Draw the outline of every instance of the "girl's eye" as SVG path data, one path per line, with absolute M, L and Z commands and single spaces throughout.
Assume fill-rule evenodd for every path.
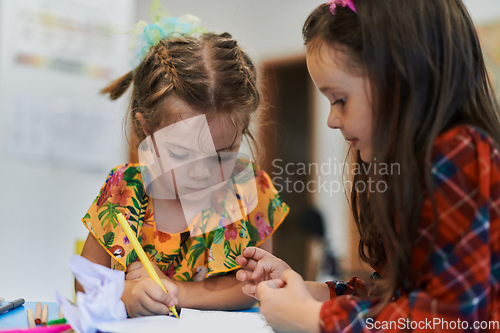
M 330 104 L 333 106 L 334 105 L 341 104 L 339 105 L 344 105 L 345 103 L 346 98 L 342 98 L 342 99 L 335 100 L 334 103 Z
M 223 162 L 228 161 L 232 159 L 233 154 L 223 154 L 223 156 L 220 156 L 220 160 Z
M 180 154 L 176 154 L 169 150 L 169 156 L 172 158 L 179 160 L 184 160 L 188 158 L 189 156 L 189 154 L 182 155 Z
M 221 162 L 225 162 L 231 160 L 232 158 L 232 154 L 222 154 L 222 157 L 221 154 L 217 154 L 219 155 L 213 155 L 212 158 L 214 158 L 217 162 L 220 159 Z

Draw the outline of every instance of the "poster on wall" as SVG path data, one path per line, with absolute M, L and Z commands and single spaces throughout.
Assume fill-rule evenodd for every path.
M 2 126 L 2 153 L 8 158 L 28 163 L 76 168 L 82 170 L 105 170 L 124 160 L 126 148 L 123 133 L 123 119 L 127 105 L 126 101 L 111 102 L 98 92 L 113 80 L 130 70 L 128 48 L 130 36 L 123 32 L 133 27 L 135 0 L 2 0 L 1 4 L 0 41 L 0 99 Z
M 498 22 L 489 24 L 481 26 L 477 29 L 479 37 L 485 58 L 486 65 L 489 76 L 497 97 L 500 100 L 500 28 L 500 21 Z

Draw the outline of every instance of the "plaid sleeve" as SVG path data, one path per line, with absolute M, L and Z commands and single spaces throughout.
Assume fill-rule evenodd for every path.
M 342 295 L 324 303 L 320 315 L 322 332 L 389 332 L 410 331 L 441 332 L 497 332 L 500 319 L 500 214 L 500 161 L 499 154 L 492 141 L 482 133 L 468 126 L 459 126 L 437 137 L 433 153 L 432 173 L 438 217 L 437 236 L 428 264 L 424 266 L 423 275 L 419 281 L 420 288 L 403 295 L 387 305 L 376 318 L 366 318 L 367 314 L 377 303 L 376 299 L 351 295 Z M 432 240 L 431 224 L 433 219 L 432 203 L 428 197 L 424 202 L 421 226 L 413 249 L 412 266 L 418 267 L 427 253 Z M 475 323 L 493 322 L 489 329 L 476 329 Z M 460 320 L 461 326 L 452 328 Z M 408 325 L 421 325 L 414 328 Z
M 343 295 L 351 295 L 365 297 L 370 296 L 374 291 L 378 291 L 376 285 L 372 283 L 366 283 L 358 277 L 352 277 L 348 282 L 340 281 L 330 281 L 326 283 L 330 290 L 330 299 Z M 379 272 L 374 272 L 369 279 L 375 280 L 380 278 Z
M 366 285 L 362 280 L 357 277 L 352 277 L 348 282 L 340 281 L 334 281 L 326 282 L 330 290 L 330 299 L 333 299 L 338 296 L 345 295 L 355 295 L 361 293 L 366 295 Z

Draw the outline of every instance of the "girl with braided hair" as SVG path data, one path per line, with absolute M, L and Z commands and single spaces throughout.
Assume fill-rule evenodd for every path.
M 248 246 L 260 246 L 270 251 L 272 234 L 288 213 L 288 207 L 282 202 L 268 175 L 239 152 L 243 137 L 254 143 L 253 154 L 258 148 L 249 126 L 259 107 L 259 93 L 256 86 L 256 70 L 251 60 L 229 33 L 204 33 L 197 37 L 184 33 L 162 37 L 144 52 L 144 58 L 134 70 L 116 80 L 102 91 L 113 100 L 119 98 L 132 86 L 130 105 L 127 116 L 132 123 L 131 146 L 138 151 L 139 163 L 130 163 L 113 168 L 82 222 L 90 231 L 81 255 L 96 263 L 126 272 L 125 290 L 122 297 L 129 316 L 143 316 L 169 313 L 168 307 L 175 306 L 203 309 L 233 310 L 248 308 L 254 304 L 254 300 L 242 292 L 242 283 L 235 278 L 236 258 Z M 169 293 L 164 292 L 148 275 L 116 219 L 118 213 L 125 215 Z M 143 30 L 158 31 L 164 34 L 165 26 L 157 25 Z M 75 281 L 77 291 L 82 287 Z

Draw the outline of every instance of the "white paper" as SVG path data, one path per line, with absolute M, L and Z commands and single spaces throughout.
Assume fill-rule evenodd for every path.
M 86 293 L 77 292 L 77 307 L 73 306 L 70 302 L 56 293 L 56 300 L 60 305 L 65 318 L 75 331 L 79 333 L 94 333 L 100 324 L 109 322 L 125 320 L 127 316 L 125 306 L 121 299 L 123 293 L 125 281 L 124 272 L 114 270 L 92 262 L 78 255 L 74 255 L 70 262 L 70 267 L 74 274 L 77 280 L 82 286 Z
M 266 333 L 273 332 L 270 326 L 268 326 L 264 318 L 260 313 L 242 312 L 210 311 L 203 311 L 183 308 L 179 319 L 174 317 L 160 316 L 142 317 L 124 320 L 117 322 L 100 324 L 97 328 L 104 332 L 115 333 L 141 333 L 145 332 L 152 333 L 160 332 L 179 333 L 197 332 L 210 333 L 232 333 L 236 332 L 241 333 Z

